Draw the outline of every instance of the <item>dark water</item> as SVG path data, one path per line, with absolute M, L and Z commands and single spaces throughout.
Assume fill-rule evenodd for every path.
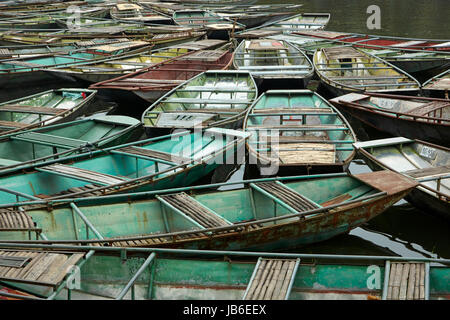
M 450 224 L 431 215 L 418 210 L 403 201 L 364 225 L 353 230 L 348 234 L 339 236 L 324 242 L 290 250 L 291 252 L 306 253 L 353 254 L 370 255 L 394 255 L 416 257 L 450 258 Z M 450 0 L 430 0 L 426 1 L 402 0 L 356 0 L 352 1 L 338 0 L 303 0 L 295 1 L 283 0 L 279 3 L 303 3 L 302 12 L 331 12 L 331 20 L 326 30 L 422 38 L 450 39 L 450 30 L 448 22 Z M 98 102 L 104 106 L 118 106 L 113 113 L 130 115 L 139 119 L 141 114 L 149 104 L 124 96 L 117 96 L 113 97 L 101 91 Z M 0 102 L 53 88 L 72 87 L 85 87 L 86 83 L 56 81 L 50 84 L 23 87 L 17 90 L 0 90 Z M 246 178 L 251 178 L 244 172 L 246 167 L 242 166 L 232 173 L 227 168 L 217 171 L 212 178 L 214 182 L 227 180 L 236 181 Z M 367 7 L 374 4 L 381 7 L 381 30 L 369 30 L 366 25 L 368 15 L 366 11 Z M 351 173 L 358 173 L 371 171 L 362 163 L 356 160 L 350 167 Z M 378 138 L 377 133 L 366 132 L 367 128 L 362 128 L 355 130 L 358 134 L 358 139 Z M 260 0 L 258 4 L 277 3 L 276 1 Z M 202 179 L 201 184 L 210 182 Z
M 448 19 L 450 12 L 450 2 L 447 0 L 282 0 L 278 1 L 268 0 L 259 0 L 256 4 L 287 3 L 304 4 L 301 8 L 301 12 L 326 12 L 331 14 L 331 19 L 326 30 L 393 36 L 417 38 L 446 39 L 450 39 L 450 31 Z M 376 5 L 380 7 L 381 11 L 381 29 L 377 30 L 368 30 L 366 22 L 370 14 L 366 13 L 367 9 L 370 5 Z

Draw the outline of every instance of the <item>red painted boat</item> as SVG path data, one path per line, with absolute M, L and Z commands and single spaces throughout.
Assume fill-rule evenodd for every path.
M 329 31 L 319 30 L 305 30 L 303 31 L 298 31 L 292 32 L 293 35 L 297 35 L 333 41 L 341 42 L 347 44 L 352 44 L 358 47 L 361 47 L 369 49 L 378 49 L 385 48 L 402 49 L 440 51 L 450 51 L 450 40 L 419 39 L 411 38 L 407 38 L 373 35 L 367 35 L 355 33 L 349 33 Z
M 164 94 L 182 83 L 207 70 L 224 70 L 229 68 L 232 62 L 233 54 L 230 50 L 202 50 L 190 53 L 171 60 L 167 60 L 149 67 L 130 74 L 94 84 L 89 88 L 106 89 L 112 89 L 130 91 L 147 101 L 154 102 Z

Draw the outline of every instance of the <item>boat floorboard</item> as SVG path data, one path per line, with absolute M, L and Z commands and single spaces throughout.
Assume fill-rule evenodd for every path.
M 273 196 L 279 199 L 293 208 L 299 212 L 302 212 L 319 208 L 319 206 L 299 193 L 291 189 L 279 182 L 275 181 L 268 182 L 255 183 L 256 186 L 271 194 Z
M 5 281 L 30 283 L 55 287 L 61 283 L 67 274 L 71 272 L 71 268 L 84 256 L 84 253 L 62 253 L 50 252 L 28 251 L 14 251 L 4 250 L 0 252 L 0 280 Z M 15 262 L 14 266 L 11 262 Z
M 413 263 L 409 262 L 407 263 L 392 263 L 389 276 L 388 285 L 387 300 L 425 300 L 425 263 Z
M 248 285 L 244 300 L 285 300 L 288 298 L 291 285 L 294 282 L 296 266 L 300 261 L 297 259 L 260 259 L 254 271 L 252 279 Z

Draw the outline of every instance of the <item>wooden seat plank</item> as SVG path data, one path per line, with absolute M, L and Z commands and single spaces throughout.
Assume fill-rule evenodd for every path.
M 402 173 L 407 175 L 413 178 L 420 178 L 436 176 L 437 177 L 442 175 L 446 175 L 450 174 L 450 165 L 444 165 L 446 166 L 441 166 L 435 167 L 425 168 L 410 170 L 402 172 Z
M 36 170 L 49 173 L 62 175 L 68 177 L 80 180 L 107 185 L 111 185 L 123 182 L 128 180 L 128 179 L 102 173 L 79 168 L 60 164 L 53 164 L 47 166 L 36 168 Z
M 289 289 L 293 282 L 296 276 L 295 271 L 300 263 L 300 259 L 264 259 L 260 258 L 254 270 L 253 274 L 243 298 L 245 300 L 284 300 L 288 298 L 289 294 Z
M 181 192 L 176 194 L 158 196 L 162 199 L 167 202 L 174 207 L 190 218 L 194 220 L 204 228 L 211 228 L 215 227 L 228 226 L 232 224 L 214 212 L 210 209 L 204 206 L 196 200 L 185 193 Z
M 26 105 L 16 105 L 7 104 L 3 105 L 0 105 L 0 111 L 14 112 L 23 113 L 33 113 L 45 115 L 55 115 L 59 114 L 68 110 L 68 109 L 59 108 L 39 107 L 32 106 Z
M 450 107 L 450 102 L 440 101 L 432 101 L 434 102 L 427 103 L 408 111 L 408 114 L 420 116 L 424 116 L 434 111 L 445 108 L 446 107 Z

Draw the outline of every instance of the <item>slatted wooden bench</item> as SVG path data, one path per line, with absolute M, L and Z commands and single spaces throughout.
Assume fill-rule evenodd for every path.
M 427 168 L 425 168 L 410 170 L 402 172 L 402 173 L 411 177 L 417 179 L 428 177 L 434 177 L 438 178 L 444 176 L 448 176 L 450 173 L 450 165 L 444 165 L 446 166 L 442 166 Z
M 31 143 L 62 148 L 67 148 L 71 149 L 73 148 L 77 148 L 86 144 L 86 141 L 75 139 L 68 138 L 60 136 L 56 136 L 52 135 L 35 132 L 27 132 L 20 134 L 11 137 L 10 139 L 23 141 Z
M 176 212 L 184 216 L 188 217 L 189 220 L 194 221 L 198 225 L 204 228 L 210 228 L 233 225 L 231 223 L 196 200 L 185 193 L 181 192 L 176 194 L 164 195 L 156 196 L 160 202 Z
M 427 300 L 428 298 L 426 295 L 428 285 L 428 270 L 425 263 L 416 263 L 412 262 L 398 263 L 389 263 L 389 269 L 385 276 L 385 288 L 388 292 L 383 292 L 383 300 Z
M 55 288 L 60 285 L 66 276 L 72 271 L 72 267 L 84 256 L 84 253 L 72 253 L 66 252 L 62 253 L 56 252 L 32 251 L 22 251 L 2 250 L 0 253 L 0 280 L 4 281 L 34 284 L 51 287 Z
M 306 163 L 310 163 L 333 164 L 336 162 L 336 147 L 334 144 L 322 143 L 309 143 L 301 143 L 275 144 L 271 146 L 271 153 L 278 157 L 281 162 L 285 164 Z
M 254 270 L 251 278 L 243 297 L 243 300 L 288 300 L 292 286 L 294 282 L 298 267 L 300 263 L 300 259 L 267 259 L 259 258 Z
M 32 113 L 44 115 L 55 115 L 59 114 L 68 110 L 69 109 L 57 108 L 39 107 L 24 105 L 11 105 L 5 104 L 7 105 L 0 105 L 0 111 L 12 112 L 21 113 Z
M 29 216 L 26 212 L 22 211 L 11 210 L 5 209 L 0 209 L 0 231 L 38 231 L 41 229 L 36 228 L 31 216 Z
M 196 60 L 213 62 L 218 60 L 219 59 L 227 53 L 227 51 L 221 50 L 201 50 L 182 57 L 181 56 L 180 60 Z
M 311 200 L 305 197 L 299 193 L 278 181 L 270 181 L 268 182 L 262 182 L 258 183 L 250 184 L 250 186 L 256 189 L 260 188 L 273 197 L 280 200 L 298 212 L 303 212 L 320 208 L 320 206 Z
M 9 121 L 0 120 L 0 127 L 13 128 L 24 128 L 30 126 L 30 124 L 17 122 Z
M 441 110 L 446 107 L 450 107 L 450 103 L 449 102 L 441 101 L 434 101 L 420 106 L 409 111 L 408 114 L 413 115 L 421 116 L 425 116 L 429 114 L 434 111 Z
M 367 56 L 366 56 L 355 49 L 351 47 L 337 47 L 335 48 L 323 48 L 322 51 L 325 55 L 328 60 L 339 59 L 363 58 L 367 58 Z
M 156 127 L 177 128 L 191 128 L 195 126 L 202 126 L 209 121 L 217 117 L 217 113 L 204 113 L 184 112 L 170 113 L 160 112 L 156 120 L 155 125 Z
M 93 171 L 70 166 L 60 164 L 56 164 L 35 168 L 39 171 L 71 178 L 105 186 L 112 185 L 119 183 L 124 182 L 128 180 L 127 178 L 119 177 L 98 172 Z
M 123 147 L 112 152 L 116 153 L 120 152 L 122 153 L 136 155 L 146 157 L 152 160 L 161 161 L 161 160 L 168 164 L 175 164 L 188 163 L 192 161 L 192 159 L 179 156 L 161 151 L 151 150 L 139 147 L 131 146 Z
M 161 101 L 161 103 L 170 103 L 191 104 L 243 104 L 249 105 L 252 104 L 252 100 L 242 99 L 223 99 L 225 100 L 217 99 L 203 99 L 183 98 L 168 98 L 166 99 Z

